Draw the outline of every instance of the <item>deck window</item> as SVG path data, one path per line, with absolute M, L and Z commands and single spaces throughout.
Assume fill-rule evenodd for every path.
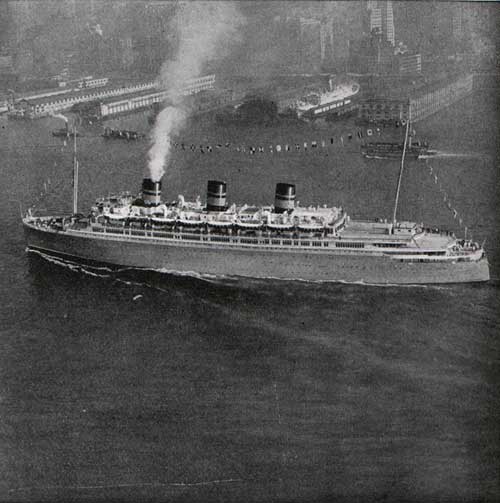
M 343 248 L 364 248 L 364 243 L 358 242 L 336 242 L 335 245 L 336 247 Z

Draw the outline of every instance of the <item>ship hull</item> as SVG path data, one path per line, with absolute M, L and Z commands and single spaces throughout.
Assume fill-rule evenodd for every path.
M 107 264 L 114 266 L 153 269 L 182 273 L 191 273 L 221 276 L 238 276 L 257 278 L 272 278 L 316 281 L 359 282 L 371 284 L 432 284 L 489 281 L 489 270 L 486 258 L 475 261 L 452 262 L 448 261 L 432 262 L 406 262 L 385 255 L 342 253 L 326 250 L 297 250 L 278 248 L 245 249 L 245 247 L 219 246 L 212 243 L 195 243 L 171 242 L 167 240 L 136 238 L 131 239 L 115 235 L 90 235 L 43 229 L 24 223 L 28 249 L 77 261 Z

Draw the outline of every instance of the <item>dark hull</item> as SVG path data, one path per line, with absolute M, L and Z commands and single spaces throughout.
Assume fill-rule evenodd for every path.
M 240 276 L 258 278 L 272 278 L 318 281 L 358 282 L 373 284 L 419 284 L 472 282 L 487 281 L 489 277 L 488 263 L 485 258 L 474 262 L 406 262 L 381 254 L 372 254 L 318 249 L 309 251 L 278 248 L 273 249 L 227 246 L 210 243 L 191 243 L 113 235 L 78 235 L 74 233 L 49 231 L 25 224 L 25 232 L 29 249 L 78 261 L 102 263 L 118 266 L 162 270 L 167 272 L 190 273 L 220 276 Z
M 57 131 L 52 131 L 52 135 L 56 137 L 73 138 L 75 134 L 72 132 L 71 132 L 64 130 L 55 130 Z M 76 133 L 76 137 L 80 137 L 80 133 Z

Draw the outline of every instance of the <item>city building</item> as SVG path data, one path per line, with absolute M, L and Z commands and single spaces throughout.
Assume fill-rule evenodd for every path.
M 473 92 L 473 74 L 467 74 L 430 85 L 424 89 L 418 91 L 410 98 L 411 115 L 412 121 L 417 121 L 425 118 L 458 101 L 469 95 Z
M 382 33 L 384 39 L 394 47 L 395 41 L 394 16 L 393 12 L 392 1 L 388 0 L 375 1 L 371 0 L 367 4 L 367 8 L 369 15 L 369 29 L 370 33 L 374 31 Z
M 70 89 L 36 95 L 26 96 L 16 100 L 9 108 L 9 115 L 13 117 L 26 118 L 37 118 L 47 116 L 65 110 L 72 108 L 75 104 L 89 102 L 115 96 L 124 95 L 130 93 L 134 93 L 156 88 L 156 82 L 147 82 L 128 86 L 114 87 L 110 87 L 76 90 Z
M 184 92 L 185 95 L 189 95 L 198 93 L 202 91 L 214 89 L 216 77 L 214 73 L 210 75 L 191 79 L 190 79 L 185 83 Z
M 382 33 L 374 31 L 369 35 L 362 39 L 357 41 L 352 41 L 349 47 L 349 71 L 362 74 L 375 74 L 392 73 L 394 64 L 394 48 L 391 43 L 384 39 Z
M 19 98 L 10 107 L 9 112 L 12 117 L 35 118 L 47 116 L 65 110 L 71 109 L 75 104 L 95 102 L 100 104 L 102 102 L 105 106 L 95 115 L 104 116 L 133 110 L 146 107 L 163 100 L 169 94 L 168 90 L 157 90 L 158 83 L 153 81 L 127 85 L 99 86 L 103 79 L 88 78 L 79 81 L 77 86 L 73 88 L 51 91 Z M 215 74 L 188 80 L 185 84 L 183 94 L 187 96 L 214 89 L 215 83 Z M 88 81 L 96 85 L 85 85 Z M 116 96 L 124 96 L 116 101 Z
M 320 57 L 322 65 L 333 63 L 333 58 L 334 42 L 333 19 L 323 20 L 320 25 Z
M 398 90 L 399 97 L 380 97 L 361 100 L 358 109 L 358 119 L 364 122 L 384 123 L 407 121 L 410 117 L 413 122 L 421 120 L 462 99 L 473 92 L 473 74 L 466 74 L 428 84 L 417 89 L 408 88 Z
M 410 54 L 406 53 L 404 54 L 398 54 L 396 57 L 399 75 L 404 76 L 408 76 L 421 74 L 422 71 L 421 56 L 420 54 Z
M 409 116 L 409 109 L 410 105 L 408 99 L 397 99 L 375 98 L 361 100 L 359 103 L 358 110 L 358 119 L 367 123 L 390 123 L 399 122 L 403 120 L 408 120 Z
M 374 7 L 373 8 L 369 10 L 369 27 L 370 33 L 374 31 L 378 31 L 382 32 L 382 11 L 380 8 Z
M 393 46 L 395 45 L 395 35 L 394 20 L 393 9 L 391 0 L 387 0 L 382 3 L 381 7 L 382 15 L 382 32 L 386 40 Z
M 317 72 L 320 70 L 322 57 L 321 24 L 319 20 L 312 18 L 300 18 L 300 45 L 301 57 L 300 66 L 303 72 Z

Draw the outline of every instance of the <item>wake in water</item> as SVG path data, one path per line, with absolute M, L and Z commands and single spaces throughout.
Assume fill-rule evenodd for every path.
M 446 158 L 452 158 L 475 159 L 479 159 L 487 157 L 484 154 L 472 152 L 449 152 L 438 150 L 434 150 L 432 154 L 427 155 L 423 154 L 424 155 L 419 155 L 419 159 L 425 159 Z
M 105 279 L 110 279 L 124 284 L 154 288 L 167 292 L 154 285 L 140 281 L 125 279 L 124 275 L 128 273 L 130 274 L 153 273 L 175 276 L 181 278 L 192 278 L 208 282 L 214 284 L 222 284 L 231 279 L 224 276 L 218 276 L 187 271 L 179 271 L 163 269 L 155 269 L 127 267 L 123 268 L 112 268 L 105 266 L 89 265 L 58 257 L 28 248 L 27 252 L 37 255 L 48 262 L 76 273 L 82 273 L 94 277 Z

